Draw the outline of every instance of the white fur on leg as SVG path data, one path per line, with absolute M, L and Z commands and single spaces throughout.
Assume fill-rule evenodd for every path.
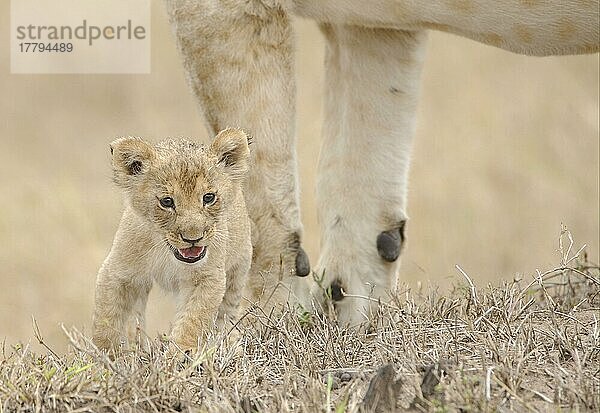
M 379 256 L 376 243 L 377 237 L 381 232 L 399 227 L 406 218 L 405 213 L 408 169 L 414 131 L 419 79 L 423 59 L 425 40 L 425 33 L 361 28 L 348 26 L 324 25 L 323 31 L 327 39 L 326 62 L 326 88 L 324 141 L 319 162 L 317 197 L 322 235 L 318 271 L 325 276 L 322 286 L 327 288 L 334 283 L 332 294 L 337 295 L 336 307 L 340 322 L 353 324 L 364 320 L 362 313 L 368 312 L 370 300 L 358 297 L 368 297 L 374 300 L 386 298 L 386 291 L 394 287 L 399 261 L 387 262 Z M 347 296 L 340 297 L 339 286 Z

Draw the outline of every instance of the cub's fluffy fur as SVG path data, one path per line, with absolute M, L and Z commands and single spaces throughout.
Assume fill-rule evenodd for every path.
M 111 249 L 100 270 L 97 278 L 93 333 L 94 342 L 101 348 L 115 349 L 126 340 L 128 328 L 137 322 L 143 326 L 145 308 L 149 291 L 155 281 L 166 290 L 174 292 L 178 300 L 178 308 L 171 334 L 171 339 L 184 348 L 193 348 L 214 323 L 235 318 L 252 258 L 250 227 L 242 190 L 249 162 L 248 136 L 239 129 L 226 129 L 218 134 L 210 146 L 206 147 L 184 140 L 168 140 L 153 146 L 138 138 L 119 138 L 111 144 L 114 181 L 123 191 L 125 198 L 125 209 Z

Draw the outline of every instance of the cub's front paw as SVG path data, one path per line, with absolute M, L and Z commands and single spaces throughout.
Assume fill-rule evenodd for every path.
M 127 340 L 117 335 L 111 334 L 107 334 L 100 332 L 94 332 L 92 339 L 93 344 L 100 350 L 107 352 L 112 359 L 117 355 L 121 353 L 126 346 Z

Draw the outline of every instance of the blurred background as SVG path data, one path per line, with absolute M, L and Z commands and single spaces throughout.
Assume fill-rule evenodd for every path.
M 591 260 L 598 262 L 599 236 L 599 107 L 598 56 L 533 58 L 516 55 L 443 33 L 431 33 L 424 73 L 409 197 L 408 243 L 402 259 L 401 280 L 413 288 L 430 285 L 444 288 L 462 281 L 454 266 L 459 263 L 480 287 L 520 274 L 529 278 L 536 268 L 547 269 L 559 262 L 558 237 L 562 223 L 573 233 L 577 247 L 585 243 Z M 108 143 L 118 135 L 140 135 L 156 141 L 168 136 L 190 136 L 206 142 L 208 138 L 201 117 L 188 87 L 161 0 L 152 0 L 152 73 L 148 75 L 11 75 L 9 57 L 9 2 L 0 1 L 0 193 L 3 197 L 0 220 L 0 340 L 26 342 L 32 338 L 31 317 L 35 316 L 48 342 L 62 350 L 66 342 L 60 329 L 60 323 L 90 332 L 96 272 L 109 249 L 121 212 L 121 198 L 110 179 Z M 314 200 L 316 163 L 319 155 L 323 81 L 323 39 L 313 22 L 297 20 L 298 142 L 305 235 L 304 245 L 313 263 L 317 261 L 319 233 Z M 157 289 L 151 295 L 148 314 L 150 335 L 167 329 L 174 310 L 171 300 Z

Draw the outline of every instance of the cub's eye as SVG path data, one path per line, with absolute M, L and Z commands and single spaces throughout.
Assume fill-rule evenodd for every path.
M 164 208 L 174 208 L 175 204 L 173 198 L 169 197 L 165 197 L 160 199 L 159 200 L 160 205 Z
M 215 202 L 216 198 L 216 195 L 213 193 L 207 193 L 203 195 L 203 203 L 206 205 L 211 205 Z

